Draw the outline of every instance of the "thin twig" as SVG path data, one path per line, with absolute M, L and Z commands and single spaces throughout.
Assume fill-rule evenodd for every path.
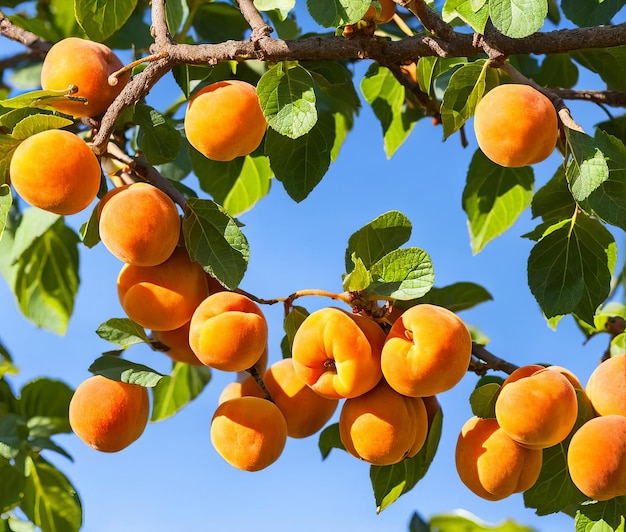
M 252 42 L 258 41 L 265 37 L 269 36 L 273 31 L 273 28 L 267 24 L 254 4 L 252 0 L 238 0 L 239 6 L 242 14 L 252 30 L 252 34 L 250 38 Z
M 519 367 L 494 355 L 486 349 L 483 345 L 473 342 L 472 345 L 472 355 L 485 363 L 487 368 L 496 371 L 502 371 L 508 374 L 510 374 Z

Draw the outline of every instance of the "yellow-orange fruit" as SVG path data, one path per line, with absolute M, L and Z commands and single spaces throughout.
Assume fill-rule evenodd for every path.
M 530 364 L 528 365 L 522 366 L 516 369 L 509 375 L 507 377 L 502 384 L 502 386 L 529 376 L 541 370 L 545 369 L 545 366 L 540 365 L 536 364 Z
M 69 423 L 75 434 L 85 443 L 98 451 L 107 452 L 116 452 L 124 449 L 139 438 L 147 425 L 149 413 L 149 398 L 147 389 L 141 386 L 114 381 L 97 374 L 82 382 L 76 389 L 69 406 Z
M 574 433 L 568 448 L 567 462 L 570 475 L 577 488 L 591 499 L 603 501 L 626 495 L 626 417 L 615 414 L 609 414 L 591 419 L 584 424 Z
M 618 414 L 626 417 L 626 355 L 619 355 L 610 358 L 598 365 L 592 373 L 589 378 L 585 389 L 594 410 L 599 415 Z
M 395 322 L 388 334 L 382 351 L 381 360 L 382 372 L 389 385 L 401 394 L 422 397 L 437 394 L 450 389 L 458 383 L 467 372 L 471 356 L 472 342 L 470 332 L 464 323 L 457 315 L 445 308 L 428 304 L 419 304 L 408 309 Z
M 423 398 L 419 397 L 413 397 L 403 396 L 407 405 L 412 422 L 413 428 L 413 442 L 407 453 L 407 458 L 413 458 L 423 447 L 428 435 L 428 431 L 430 427 L 430 421 L 426 404 Z
M 67 90 L 72 84 L 79 88 L 72 96 L 86 98 L 87 102 L 67 100 L 59 100 L 48 102 L 51 106 L 64 113 L 77 117 L 87 117 L 101 115 L 105 111 L 126 85 L 130 77 L 128 72 L 121 75 L 115 85 L 110 85 L 108 81 L 109 76 L 123 67 L 122 63 L 112 50 L 103 44 L 75 37 L 69 37 L 54 44 L 45 57 L 41 72 L 41 85 L 44 90 Z
M 530 448 L 539 449 L 550 447 L 559 443 L 567 437 L 573 428 L 577 418 L 578 408 L 576 392 L 569 380 L 562 373 L 544 368 L 528 376 L 502 386 L 495 404 L 495 414 L 501 428 L 514 440 L 522 445 Z
M 99 161 L 87 144 L 75 134 L 64 130 L 51 129 L 32 135 L 19 144 L 11 159 L 9 173 L 11 181 L 16 191 L 27 203 L 38 208 L 61 215 L 75 214 L 86 208 L 95 198 L 99 189 L 101 180 L 101 170 Z
M 287 425 L 283 415 L 275 404 L 265 399 L 250 396 L 231 399 L 220 404 L 213 415 L 211 426 L 211 441 L 217 452 L 230 464 L 239 469 L 247 471 L 256 471 L 266 468 L 277 460 L 282 453 L 287 440 Z
M 252 153 L 260 144 L 264 136 L 267 124 L 257 96 L 255 87 L 247 82 L 236 80 L 226 80 L 213 83 L 201 89 L 189 100 L 184 119 L 184 126 L 187 138 L 191 145 L 206 157 L 218 161 L 227 161 Z
M 152 331 L 152 339 L 158 342 L 169 348 L 163 352 L 175 362 L 181 362 L 193 365 L 202 365 L 202 363 L 196 356 L 189 344 L 189 327 L 190 323 L 189 321 L 180 327 L 172 330 Z
M 209 295 L 195 310 L 191 319 L 189 340 L 191 348 L 202 363 L 215 369 L 237 372 L 251 368 L 261 357 L 267 345 L 268 335 L 267 322 L 259 306 L 249 298 L 236 292 L 224 291 Z
M 218 399 L 218 404 L 220 404 L 234 398 L 252 396 L 262 398 L 266 398 L 266 395 L 251 375 L 249 375 L 244 379 L 231 382 L 224 387 Z
M 554 106 L 546 96 L 528 85 L 516 84 L 503 84 L 494 88 L 484 95 L 475 108 L 474 129 L 478 145 L 485 155 L 494 162 L 504 167 L 521 167 L 541 162 L 551 155 L 555 148 L 558 136 L 558 120 Z
M 425 440 L 428 429 L 426 413 L 424 407 L 419 418 L 408 404 L 405 397 L 395 391 L 382 379 L 373 389 L 357 397 L 346 399 L 341 409 L 339 424 L 340 439 L 348 452 L 352 455 L 374 465 L 389 465 L 397 463 L 409 456 L 409 452 L 417 453 L 419 449 L 415 449 L 417 439 Z
M 194 311 L 207 295 L 207 286 L 205 272 L 197 262 L 192 262 L 184 248 L 177 247 L 168 260 L 158 265 L 146 267 L 125 264 L 118 275 L 117 286 L 119 300 L 127 316 L 142 326 L 153 331 L 172 330 L 182 326 L 191 319 Z
M 176 205 L 164 192 L 147 183 L 134 183 L 118 191 L 114 188 L 104 196 L 99 214 L 99 234 L 104 245 L 113 255 L 125 263 L 140 266 L 155 266 L 167 260 L 175 249 L 179 240 L 181 224 Z
M 292 355 L 295 372 L 305 383 L 322 396 L 335 399 L 355 397 L 372 389 L 381 379 L 380 354 L 385 338 L 385 334 L 378 324 L 369 318 L 349 313 L 339 308 L 327 307 L 311 313 L 302 323 L 294 336 L 292 348 Z
M 456 469 L 462 482 L 474 493 L 480 497 L 490 501 L 501 500 L 515 493 L 523 492 L 533 486 L 537 480 L 542 466 L 542 450 L 524 448 L 511 439 L 499 426 L 495 418 L 483 419 L 474 416 L 465 423 L 458 438 L 455 453 Z
M 372 20 L 378 24 L 383 24 L 391 21 L 396 11 L 396 3 L 392 0 L 378 0 L 380 5 L 380 11 L 377 13 L 375 6 L 370 6 L 367 11 L 363 18 L 365 20 Z

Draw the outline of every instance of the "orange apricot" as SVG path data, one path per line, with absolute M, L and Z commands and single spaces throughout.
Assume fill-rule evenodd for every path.
M 252 153 L 260 144 L 264 136 L 267 125 L 266 119 L 260 106 L 255 87 L 249 83 L 239 80 L 223 80 L 211 84 L 203 88 L 192 96 L 188 103 L 184 119 L 184 127 L 189 143 L 207 158 L 218 161 L 227 161 Z
M 47 104 L 64 113 L 77 117 L 90 117 L 102 115 L 123 89 L 130 78 L 130 74 L 127 72 L 119 76 L 115 85 L 109 84 L 109 76 L 123 67 L 122 63 L 112 50 L 104 44 L 75 37 L 69 37 L 58 42 L 51 47 L 44 60 L 41 72 L 41 85 L 44 90 L 67 90 L 72 84 L 79 89 L 71 96 L 85 98 L 87 102 L 68 99 L 51 101 Z
M 250 396 L 262 398 L 266 398 L 266 395 L 253 377 L 249 375 L 244 379 L 231 382 L 224 387 L 218 398 L 218 404 L 220 404 L 231 399 Z
M 547 448 L 559 443 L 567 437 L 573 428 L 578 414 L 578 405 L 576 392 L 569 380 L 560 372 L 543 368 L 528 376 L 503 385 L 495 402 L 495 415 L 501 428 L 514 440 L 524 446 L 535 449 Z
M 193 365 L 202 365 L 202 363 L 196 356 L 189 344 L 189 327 L 190 323 L 189 321 L 180 327 L 172 330 L 152 331 L 152 339 L 162 344 L 168 349 L 162 351 L 175 362 L 181 362 Z
M 422 397 L 415 397 L 403 396 L 408 408 L 413 427 L 413 442 L 407 453 L 407 458 L 413 458 L 422 448 L 427 439 L 431 418 L 430 420 L 426 403 Z
M 230 399 L 220 404 L 213 415 L 210 432 L 212 444 L 218 453 L 232 466 L 245 471 L 256 471 L 266 468 L 277 460 L 282 453 L 287 440 L 287 425 L 283 415 L 275 404 L 268 400 L 257 397 L 248 396 Z
M 542 450 L 524 448 L 510 438 L 499 426 L 495 418 L 481 418 L 474 416 L 467 421 L 462 428 L 458 438 L 455 453 L 456 469 L 462 482 L 475 494 L 484 499 L 491 501 L 501 500 L 515 493 L 523 492 L 533 486 L 539 477 L 542 465 Z
M 195 310 L 191 319 L 189 338 L 191 348 L 202 363 L 215 369 L 237 372 L 251 368 L 261 357 L 267 345 L 268 335 L 267 322 L 259 306 L 249 298 L 236 292 L 224 291 L 209 295 Z
M 372 389 L 379 381 L 382 375 L 380 365 L 380 354 L 385 338 L 385 334 L 380 326 L 370 318 L 350 313 L 336 307 L 328 307 L 317 310 L 306 317 L 294 336 L 292 348 L 292 355 L 295 372 L 305 383 L 322 396 L 335 399 L 355 397 Z
M 144 327 L 153 331 L 172 330 L 182 326 L 191 319 L 194 311 L 204 299 L 208 292 L 205 273 L 199 263 L 191 261 L 185 249 L 178 246 L 166 261 L 156 266 L 137 266 L 125 264 L 118 275 L 117 286 L 119 300 L 128 317 Z
M 380 9 L 378 11 L 375 6 L 371 4 L 363 18 L 365 20 L 371 20 L 378 24 L 383 24 L 391 21 L 396 12 L 396 3 L 392 0 L 378 0 Z
M 521 167 L 541 162 L 551 155 L 555 148 L 558 136 L 558 120 L 556 111 L 550 100 L 540 92 L 530 86 L 521 84 L 504 84 L 491 89 L 477 104 L 474 117 L 474 130 L 479 147 L 487 157 L 497 164 L 506 167 Z
M 512 373 L 508 375 L 502 384 L 502 386 L 529 376 L 541 370 L 545 369 L 545 366 L 540 365 L 536 364 L 531 364 L 523 366 L 516 368 Z
M 163 262 L 171 255 L 179 241 L 181 223 L 177 208 L 172 199 L 159 189 L 147 183 L 138 182 L 118 189 L 112 189 L 101 199 L 102 207 L 99 211 L 99 234 L 104 245 L 113 255 L 125 263 L 140 266 L 154 266 Z
M 98 451 L 107 452 L 116 452 L 124 449 L 139 438 L 147 425 L 149 413 L 149 398 L 147 389 L 142 386 L 114 381 L 97 374 L 82 382 L 76 389 L 69 406 L 69 423 L 75 434 L 85 443 Z
M 101 181 L 101 168 L 98 159 L 86 143 L 77 135 L 65 130 L 52 129 L 40 132 L 27 138 L 18 145 L 11 159 L 9 173 L 11 181 L 16 191 L 28 204 L 50 212 L 62 215 L 76 214 L 86 208 L 96 197 Z
M 457 315 L 445 308 L 429 304 L 420 304 L 407 309 L 395 322 L 388 334 L 382 351 L 381 360 L 382 372 L 389 385 L 401 394 L 422 397 L 437 394 L 450 389 L 460 381 L 467 371 L 471 357 L 472 343 L 470 332 L 464 323 Z
M 581 426 L 573 435 L 568 448 L 567 457 L 568 468 L 572 480 L 581 492 L 590 498 L 599 501 L 603 501 L 626 495 L 626 417 L 618 414 L 608 414 L 591 419 Z
M 598 415 L 617 414 L 626 416 L 626 355 L 622 354 L 610 358 L 599 364 L 590 375 L 585 389 L 594 410 Z

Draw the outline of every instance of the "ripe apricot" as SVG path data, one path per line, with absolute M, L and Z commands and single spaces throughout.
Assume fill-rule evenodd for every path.
M 202 363 L 196 356 L 189 344 L 189 327 L 190 323 L 189 321 L 180 327 L 172 330 L 152 331 L 152 336 L 153 340 L 159 342 L 168 348 L 164 353 L 175 362 L 181 362 L 193 365 L 202 365 Z
M 528 376 L 503 385 L 495 402 L 495 414 L 501 428 L 515 441 L 526 447 L 537 449 L 547 448 L 559 443 L 567 437 L 573 428 L 578 414 L 578 406 L 576 392 L 569 380 L 561 372 L 542 368 Z
M 618 414 L 608 414 L 591 419 L 581 426 L 574 434 L 569 445 L 567 457 L 568 468 L 572 480 L 579 490 L 591 499 L 602 501 L 626 495 L 626 417 Z
M 253 377 L 249 375 L 244 379 L 231 382 L 224 387 L 218 399 L 218 404 L 220 404 L 231 399 L 250 396 L 262 398 L 266 398 L 266 395 Z
M 355 397 L 364 393 L 373 388 L 381 378 L 380 355 L 385 338 L 385 334 L 378 324 L 369 318 L 349 313 L 339 308 L 329 307 L 317 310 L 306 317 L 294 336 L 292 348 L 292 355 L 295 372 L 305 383 L 322 396 L 335 399 Z
M 191 261 L 185 249 L 178 246 L 166 261 L 156 266 L 137 266 L 125 264 L 118 275 L 117 288 L 120 302 L 128 317 L 144 327 L 153 331 L 172 330 L 182 326 L 191 319 L 194 311 L 204 299 L 208 292 L 205 273 L 199 263 Z
M 125 263 L 141 266 L 152 266 L 162 263 L 171 255 L 179 240 L 181 223 L 177 208 L 172 199 L 159 189 L 147 183 L 139 182 L 106 192 L 101 201 L 102 206 L 99 210 L 99 234 L 104 245 L 113 255 Z
M 467 371 L 471 356 L 472 342 L 469 331 L 464 323 L 457 315 L 445 308 L 429 304 L 419 304 L 406 310 L 394 324 L 388 334 L 382 351 L 381 360 L 382 372 L 389 385 L 401 394 L 422 397 L 437 394 L 450 389 L 460 381 Z
M 556 111 L 550 100 L 540 92 L 530 86 L 521 84 L 504 84 L 491 89 L 477 104 L 474 117 L 474 129 L 478 145 L 485 155 L 494 162 L 504 167 L 521 167 L 541 162 L 551 155 L 555 148 L 558 136 L 558 120 Z
M 195 310 L 191 319 L 189 339 L 191 348 L 202 363 L 215 369 L 226 371 L 242 371 L 252 367 L 260 358 L 266 348 L 268 337 L 268 329 L 266 320 L 259 306 L 249 298 L 236 292 L 224 291 L 209 295 Z
M 412 458 L 421 450 L 426 440 L 430 426 L 431 420 L 424 398 L 416 397 L 403 396 L 408 408 L 412 420 L 413 430 L 413 442 L 407 453 L 407 458 Z
M 426 412 L 422 401 L 422 409 L 412 408 L 403 396 L 391 388 L 382 378 L 373 389 L 357 397 L 346 399 L 341 409 L 339 424 L 340 439 L 348 452 L 352 455 L 374 465 L 389 465 L 397 463 L 409 456 L 409 453 L 417 454 L 426 438 L 428 427 Z
M 19 144 L 11 159 L 9 173 L 11 181 L 16 191 L 27 203 L 38 208 L 61 215 L 75 214 L 86 208 L 95 198 L 99 189 L 101 180 L 101 170 L 99 161 L 87 144 L 78 136 L 68 131 L 52 129 L 32 135 Z
M 626 355 L 622 354 L 617 356 L 612 357 L 601 363 L 594 369 L 589 378 L 585 389 L 594 410 L 598 415 L 617 414 L 626 416 Z
M 523 492 L 533 486 L 539 476 L 542 465 L 542 450 L 524 448 L 510 438 L 499 426 L 497 420 L 492 418 L 481 418 L 474 416 L 467 421 L 462 428 L 458 438 L 455 453 L 456 469 L 462 482 L 474 493 L 484 499 L 491 501 L 501 500 L 515 493 Z
M 82 441 L 96 450 L 104 452 L 116 452 L 124 449 L 139 438 L 147 425 L 149 412 L 149 398 L 147 389 L 142 386 L 115 381 L 96 375 L 85 380 L 77 387 L 69 405 L 69 422 L 72 429 Z
M 260 144 L 264 136 L 267 123 L 259 102 L 254 85 L 240 80 L 225 80 L 213 83 L 203 88 L 191 97 L 186 110 L 184 120 L 185 133 L 190 144 L 207 158 L 218 161 L 227 161 L 252 153 Z
M 378 24 L 382 24 L 390 22 L 395 14 L 396 10 L 396 3 L 392 0 L 378 0 L 381 9 L 377 12 L 376 7 L 372 5 L 369 7 L 366 13 L 363 17 L 364 20 L 371 20 Z
M 101 115 L 105 111 L 124 88 L 131 76 L 128 72 L 119 76 L 116 85 L 109 85 L 109 76 L 123 67 L 122 63 L 112 50 L 103 44 L 75 37 L 69 37 L 58 42 L 51 47 L 44 60 L 41 72 L 41 85 L 44 90 L 67 90 L 72 84 L 79 88 L 72 96 L 86 98 L 87 102 L 68 100 L 49 101 L 49 105 L 62 112 L 77 117 L 91 117 Z
M 230 464 L 239 469 L 247 471 L 257 471 L 269 466 L 277 460 L 282 453 L 287 440 L 287 425 L 283 415 L 275 404 L 268 400 L 257 397 L 246 396 L 228 400 L 220 404 L 213 415 L 211 426 L 211 441 L 217 452 Z

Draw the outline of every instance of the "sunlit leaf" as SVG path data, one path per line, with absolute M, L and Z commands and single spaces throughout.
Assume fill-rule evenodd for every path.
M 197 366 L 176 362 L 173 366 L 171 374 L 160 380 L 153 390 L 153 402 L 151 420 L 153 422 L 160 421 L 173 415 L 197 397 L 211 380 L 211 369 L 205 366 Z

